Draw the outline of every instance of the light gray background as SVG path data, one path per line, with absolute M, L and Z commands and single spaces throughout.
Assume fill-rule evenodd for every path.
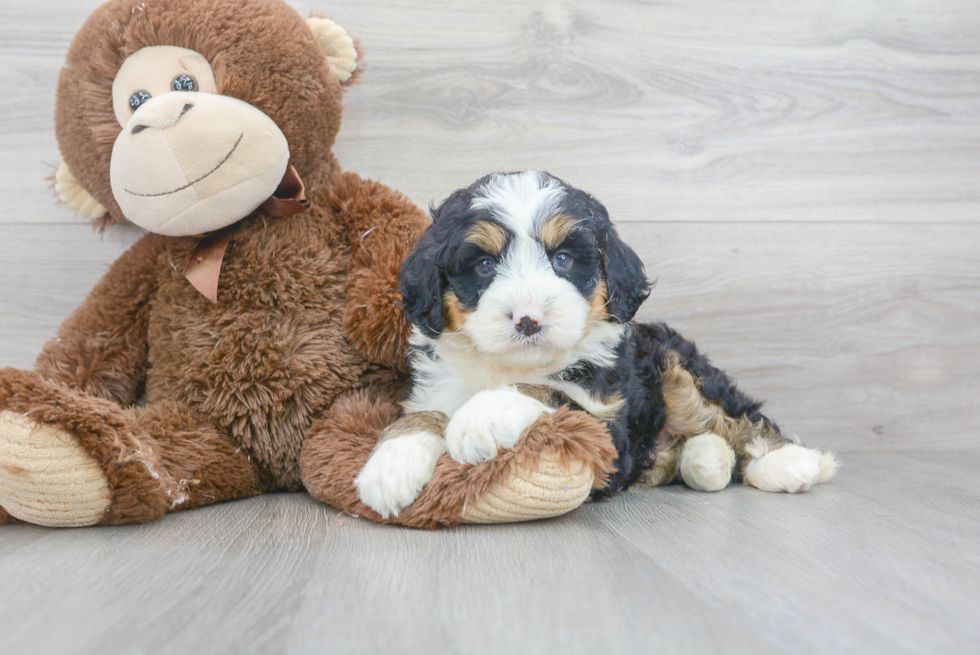
M 362 1 L 294 3 L 299 11 L 329 14 L 361 40 L 369 69 L 350 92 L 336 152 L 344 168 L 385 182 L 425 206 L 490 171 L 543 167 L 601 199 L 659 284 L 638 318 L 666 320 L 696 342 L 756 396 L 785 430 L 839 454 L 844 466 L 836 480 L 801 496 L 770 495 L 739 487 L 710 495 L 677 488 L 635 491 L 550 522 L 425 533 L 375 525 L 336 512 L 300 494 L 277 495 L 172 515 L 147 526 L 57 531 L 26 526 L 0 527 L 0 626 L 5 652 L 341 652 L 971 652 L 980 641 L 980 438 L 980 5 L 974 0 L 746 0 Z M 100 239 L 80 217 L 57 205 L 46 180 L 60 161 L 52 126 L 55 83 L 69 41 L 97 1 L 3 0 L 0 17 L 0 365 L 30 367 L 40 347 L 115 258 L 139 236 L 136 228 L 116 228 Z

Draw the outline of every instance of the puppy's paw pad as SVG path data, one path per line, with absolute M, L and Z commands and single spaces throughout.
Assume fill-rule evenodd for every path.
M 787 444 L 765 454 L 760 458 L 751 462 L 746 469 L 746 483 L 763 491 L 796 493 L 810 489 L 812 485 L 829 478 L 836 468 L 836 463 L 832 464 L 825 459 L 825 455 L 819 451 L 794 444 Z
M 542 403 L 510 388 L 480 391 L 463 405 L 451 418 L 446 429 L 446 440 L 449 452 L 453 459 L 461 463 L 477 464 L 496 456 L 499 448 L 511 449 L 525 429 L 535 422 L 541 414 L 551 410 Z
M 724 439 L 713 433 L 706 433 L 689 439 L 685 444 L 681 456 L 680 469 L 682 478 L 689 487 L 701 491 L 717 491 L 723 489 L 729 484 L 736 459 L 734 451 Z
M 445 449 L 442 438 L 429 432 L 421 432 L 391 439 L 380 444 L 372 454 L 354 482 L 362 502 L 386 519 L 396 516 L 415 501 L 425 484 L 430 480 L 439 458 Z

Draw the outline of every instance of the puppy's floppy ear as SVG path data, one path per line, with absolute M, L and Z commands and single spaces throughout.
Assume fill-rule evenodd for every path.
M 437 207 L 430 205 L 430 212 L 433 222 L 420 239 L 415 250 L 403 264 L 400 273 L 400 288 L 403 298 L 403 307 L 410 322 L 419 327 L 425 335 L 436 339 L 442 331 L 444 316 L 443 294 L 448 286 L 446 271 L 453 246 L 458 240 L 456 233 L 463 224 L 459 219 L 467 211 L 472 195 L 472 188 L 456 190 Z
M 400 272 L 400 290 L 403 297 L 403 308 L 410 322 L 420 328 L 425 335 L 431 338 L 437 338 L 441 332 L 443 324 L 443 303 L 442 296 L 445 285 L 445 281 L 435 258 L 435 247 L 432 227 L 420 239 L 415 250 L 402 265 Z
M 640 306 L 650 294 L 651 285 L 646 277 L 643 263 L 635 252 L 621 240 L 613 226 L 610 223 L 603 239 L 603 246 L 608 292 L 607 309 L 612 319 L 623 323 L 630 321 Z
M 649 295 L 652 286 L 646 277 L 643 263 L 633 250 L 621 240 L 609 217 L 607 208 L 586 192 L 568 187 L 567 201 L 570 213 L 575 216 L 587 216 L 592 220 L 598 245 L 602 252 L 608 295 L 606 307 L 611 319 L 623 323 L 630 321 L 642 303 Z

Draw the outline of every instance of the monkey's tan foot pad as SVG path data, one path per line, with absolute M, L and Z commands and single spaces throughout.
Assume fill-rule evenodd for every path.
M 575 509 L 585 502 L 593 487 L 594 477 L 592 467 L 583 461 L 561 462 L 558 453 L 542 452 L 537 470 L 528 470 L 511 463 L 511 474 L 494 483 L 476 504 L 467 504 L 463 512 L 461 522 L 483 524 L 525 521 L 559 516 Z
M 0 410 L 0 505 L 11 515 L 23 521 L 48 527 L 73 527 L 93 525 L 101 520 L 109 507 L 111 500 L 107 477 L 92 457 L 84 451 L 72 434 L 58 427 L 37 423 L 18 413 Z

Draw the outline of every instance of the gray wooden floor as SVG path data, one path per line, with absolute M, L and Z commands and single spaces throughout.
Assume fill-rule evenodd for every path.
M 980 7 L 975 0 L 644 1 L 520 0 L 421 2 L 369 0 L 334 4 L 318 0 L 296 6 L 330 15 L 360 38 L 369 66 L 361 85 L 347 93 L 345 123 L 336 151 L 345 168 L 382 180 L 425 205 L 489 171 L 542 167 L 599 196 L 659 283 L 639 318 L 669 320 L 768 404 L 770 415 L 810 444 L 837 450 L 844 465 L 837 479 L 801 496 L 771 495 L 740 487 L 706 495 L 679 488 L 634 491 L 549 522 L 426 533 L 373 525 L 316 503 L 304 494 L 276 495 L 175 514 L 147 526 L 56 531 L 26 526 L 0 528 L 0 630 L 3 652 L 351 652 L 964 653 L 980 651 L 980 179 Z M 100 238 L 54 199 L 45 179 L 60 160 L 52 129 L 54 85 L 67 45 L 96 0 L 4 0 L 0 7 L 0 348 L 0 365 L 30 367 L 42 343 L 139 232 L 121 227 Z

